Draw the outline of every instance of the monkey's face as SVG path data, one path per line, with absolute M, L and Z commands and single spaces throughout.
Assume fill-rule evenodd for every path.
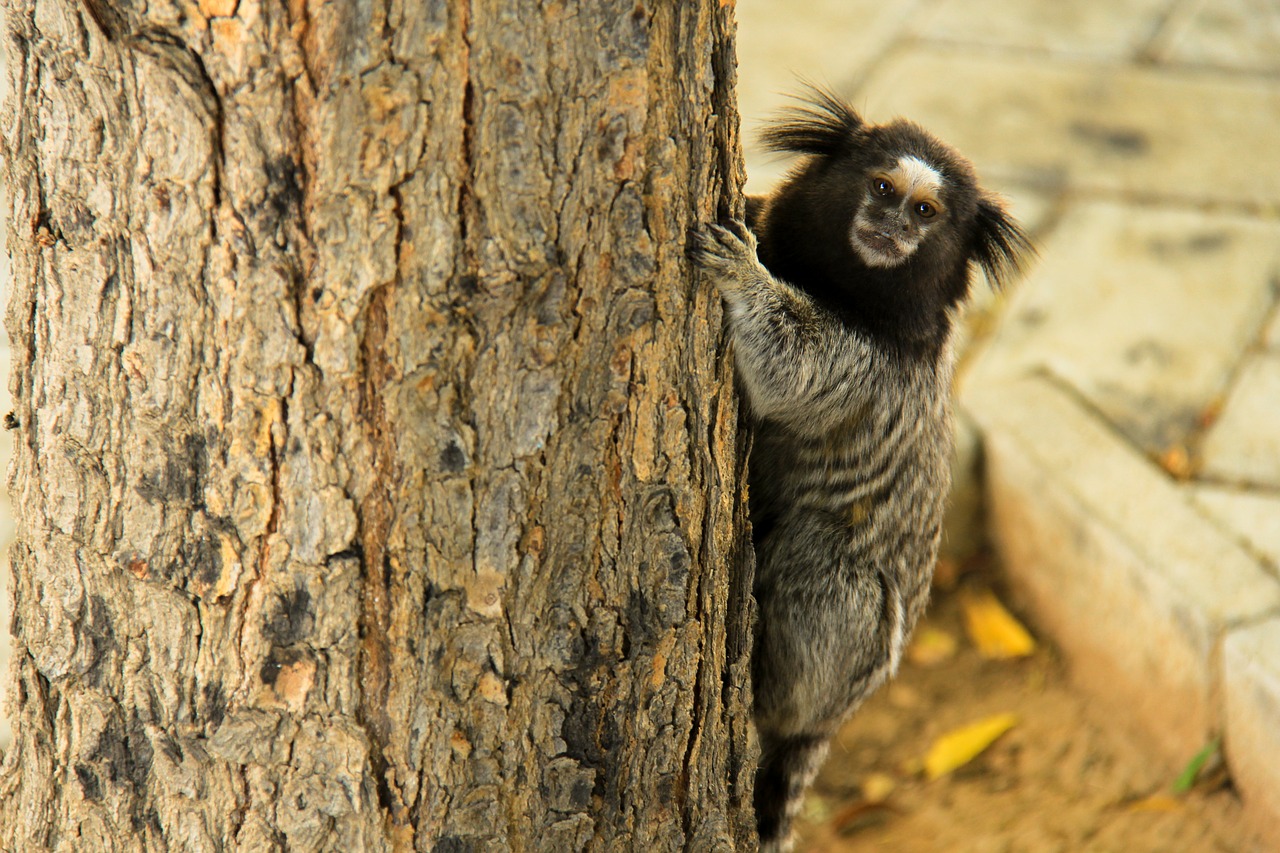
M 882 168 L 871 169 L 861 190 L 862 196 L 849 233 L 852 247 L 865 264 L 876 268 L 892 268 L 904 263 L 915 254 L 921 243 L 948 214 L 942 203 L 943 180 L 938 171 L 920 158 L 907 155 Z

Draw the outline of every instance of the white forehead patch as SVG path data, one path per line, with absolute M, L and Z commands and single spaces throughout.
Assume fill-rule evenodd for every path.
M 919 158 L 910 155 L 899 160 L 896 168 L 907 184 L 902 189 L 903 195 L 910 196 L 923 192 L 935 195 L 940 192 L 943 183 L 941 175 L 931 166 Z

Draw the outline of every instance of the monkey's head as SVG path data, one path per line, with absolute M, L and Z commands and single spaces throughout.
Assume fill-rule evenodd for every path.
M 967 298 L 973 266 L 983 269 L 996 287 L 1013 277 L 1032 250 L 1027 237 L 997 197 L 979 188 L 972 165 L 958 152 L 913 123 L 901 120 L 870 126 L 848 105 L 829 92 L 812 88 L 804 104 L 764 131 L 764 143 L 775 151 L 809 155 L 770 197 L 749 204 L 749 218 L 760 239 L 760 258 L 773 273 L 867 325 L 912 336 L 933 335 L 949 309 Z

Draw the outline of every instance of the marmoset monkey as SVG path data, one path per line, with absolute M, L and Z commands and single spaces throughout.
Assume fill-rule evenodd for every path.
M 749 505 L 758 560 L 754 590 L 761 618 L 753 655 L 754 714 L 763 749 L 754 789 L 762 850 L 789 850 L 790 823 L 841 722 L 896 671 L 906 641 L 926 605 L 938 547 L 953 446 L 949 397 L 954 360 L 951 343 L 957 309 L 967 297 L 975 264 L 999 287 L 1032 251 L 1028 239 L 997 198 L 978 187 L 971 163 L 950 147 L 906 120 L 871 126 L 834 94 L 813 89 L 807 101 L 762 135 L 771 150 L 808 155 L 770 196 L 747 199 L 749 229 L 737 221 L 702 226 L 692 233 L 691 257 L 716 284 L 726 304 L 739 381 L 747 399 L 755 439 L 749 462 Z

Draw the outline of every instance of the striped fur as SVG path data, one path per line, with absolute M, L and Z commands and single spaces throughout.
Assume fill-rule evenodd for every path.
M 711 226 L 701 242 L 701 264 L 715 275 L 730 311 L 738 370 L 756 425 L 750 477 L 752 516 L 758 523 L 756 596 L 762 621 L 753 659 L 756 719 L 763 749 L 755 796 L 763 842 L 784 842 L 792 816 L 826 752 L 826 743 L 846 716 L 896 670 L 909 633 L 925 608 L 950 473 L 951 432 L 948 399 L 952 359 L 920 362 L 874 346 L 799 291 L 773 278 L 755 258 L 755 242 L 750 233 Z

